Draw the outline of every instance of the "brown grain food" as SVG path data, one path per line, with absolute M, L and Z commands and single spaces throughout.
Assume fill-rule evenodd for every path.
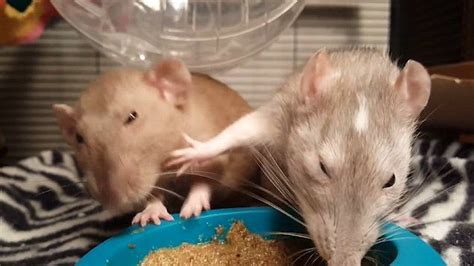
M 277 266 L 282 265 L 291 265 L 294 257 L 289 256 L 300 249 L 294 243 L 284 240 L 265 240 L 259 236 L 248 231 L 242 222 L 237 222 L 232 225 L 227 235 L 225 242 L 213 241 L 210 243 L 194 245 L 186 244 L 176 248 L 164 249 L 153 252 L 144 259 L 140 266 L 190 265 L 220 265 L 273 265 Z

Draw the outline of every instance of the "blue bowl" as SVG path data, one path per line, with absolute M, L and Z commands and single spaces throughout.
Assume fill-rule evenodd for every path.
M 241 208 L 214 210 L 203 213 L 200 217 L 188 220 L 181 220 L 178 215 L 173 215 L 175 222 L 164 222 L 160 225 L 147 225 L 144 229 L 136 225 L 130 227 L 121 233 L 105 241 L 93 249 L 78 261 L 77 266 L 114 265 L 138 265 L 150 252 L 161 248 L 176 247 L 186 242 L 192 244 L 208 242 L 215 236 L 215 229 L 221 225 L 226 232 L 234 221 L 242 221 L 250 231 L 266 238 L 272 238 L 272 232 L 304 232 L 304 228 L 296 222 L 272 208 L 264 207 L 254 207 L 250 208 Z M 437 266 L 446 265 L 438 253 L 430 246 L 414 234 L 393 224 L 385 224 L 383 230 L 388 241 L 377 245 L 374 249 L 384 252 L 379 261 L 382 265 L 404 266 L 409 265 L 426 265 Z M 396 230 L 392 237 L 389 235 Z M 225 238 L 226 233 L 221 236 Z

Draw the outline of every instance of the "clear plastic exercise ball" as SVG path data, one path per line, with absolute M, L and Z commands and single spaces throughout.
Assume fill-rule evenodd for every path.
M 276 40 L 279 35 L 292 24 L 304 7 L 304 0 L 52 0 L 53 4 L 64 19 L 83 35 L 98 49 L 108 56 L 125 65 L 130 65 L 147 67 L 165 57 L 176 57 L 184 61 L 192 71 L 205 72 L 213 72 L 233 67 L 257 53 Z

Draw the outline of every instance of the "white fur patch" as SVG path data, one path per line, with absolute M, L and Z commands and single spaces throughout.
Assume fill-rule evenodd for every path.
M 354 125 L 356 130 L 360 133 L 367 131 L 369 122 L 369 114 L 368 110 L 367 101 L 365 97 L 360 97 L 359 99 L 358 97 L 359 107 L 354 118 Z

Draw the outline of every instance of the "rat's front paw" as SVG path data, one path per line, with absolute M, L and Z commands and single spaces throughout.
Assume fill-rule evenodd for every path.
M 390 218 L 392 219 L 388 218 L 391 220 L 395 223 L 402 227 L 407 228 L 415 226 L 421 223 L 420 222 L 418 219 L 417 219 L 409 215 L 397 215 L 397 216 Z
M 174 159 L 167 163 L 167 167 L 170 167 L 179 165 L 181 166 L 177 173 L 178 176 L 182 175 L 187 169 L 194 165 L 198 165 L 207 161 L 219 155 L 219 150 L 215 148 L 208 142 L 200 142 L 191 138 L 188 135 L 184 134 L 183 135 L 186 141 L 191 147 L 181 149 L 173 151 L 171 155 Z
M 149 221 L 153 221 L 157 226 L 161 223 L 160 219 L 163 219 L 169 221 L 174 221 L 173 217 L 169 214 L 166 208 L 160 200 L 159 202 L 155 202 L 148 205 L 147 206 L 143 211 L 136 214 L 132 221 L 132 224 L 137 224 L 139 223 L 143 228 Z
M 208 210 L 210 209 L 210 188 L 204 185 L 202 185 L 192 189 L 188 197 L 184 203 L 180 213 L 180 217 L 187 219 L 194 215 L 196 217 L 200 215 L 203 209 Z

